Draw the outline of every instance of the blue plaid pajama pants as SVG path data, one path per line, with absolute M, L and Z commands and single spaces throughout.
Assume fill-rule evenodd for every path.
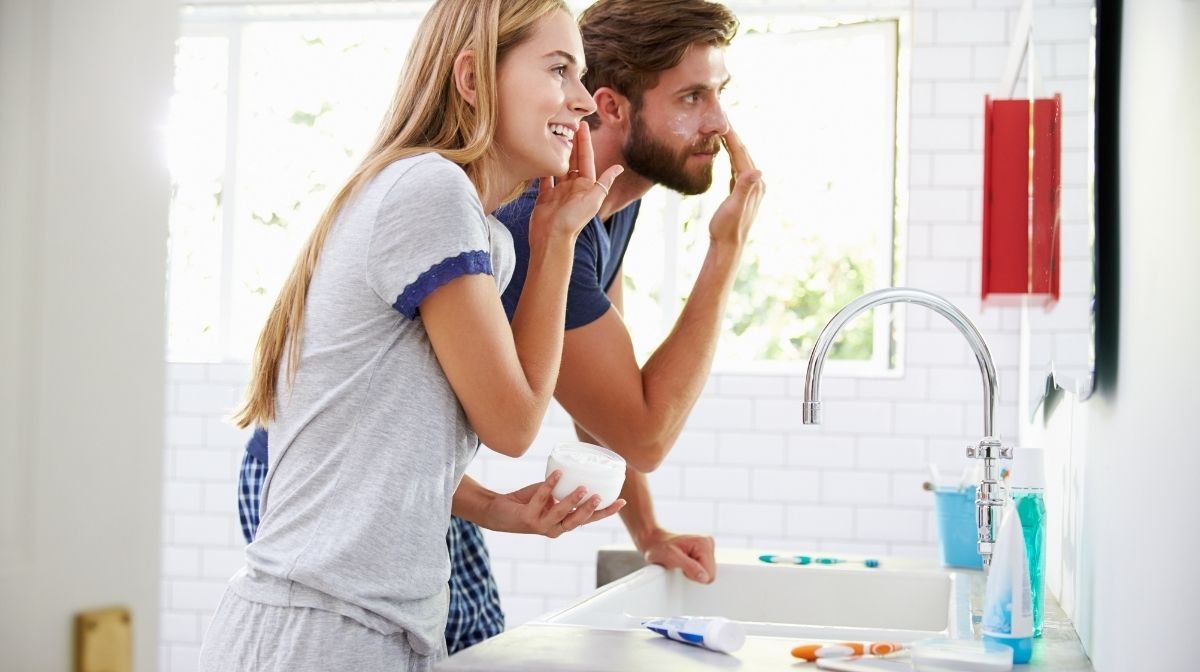
M 491 571 L 489 555 L 479 526 L 453 515 L 447 535 L 447 544 L 451 562 L 451 574 L 449 582 L 449 610 L 445 636 L 448 652 L 453 653 L 483 641 L 504 631 L 505 617 L 500 605 L 498 591 Z M 248 451 L 242 461 L 238 489 L 238 507 L 243 535 L 247 543 L 253 540 L 259 521 L 260 498 L 268 467 Z

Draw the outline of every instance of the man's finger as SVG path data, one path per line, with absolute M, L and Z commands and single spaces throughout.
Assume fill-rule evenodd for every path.
M 710 575 L 703 567 L 700 563 L 690 558 L 685 558 L 680 563 L 680 567 L 686 577 L 694 581 L 707 584 L 710 580 Z
M 699 562 L 708 578 L 707 581 L 711 581 L 715 579 L 716 573 L 716 566 L 714 554 L 714 543 L 711 537 L 699 537 L 689 550 L 688 554 Z
M 745 145 L 738 134 L 731 128 L 721 137 L 730 155 L 731 167 L 735 177 L 746 171 L 755 170 L 756 166 Z
M 740 200 L 743 208 L 748 204 L 751 191 L 756 184 L 762 180 L 762 174 L 756 168 L 739 174 L 738 177 L 731 180 L 730 191 L 732 197 L 736 194 L 736 200 Z
M 706 571 L 701 563 L 691 557 L 686 547 L 673 543 L 663 545 L 658 545 L 647 552 L 645 558 L 649 563 L 661 565 L 669 569 L 680 568 L 686 577 L 694 581 L 705 583 L 709 582 L 711 575 Z

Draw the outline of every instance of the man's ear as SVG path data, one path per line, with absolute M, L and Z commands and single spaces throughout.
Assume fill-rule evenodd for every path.
M 630 121 L 632 110 L 631 102 L 627 97 L 611 88 L 607 87 L 600 87 L 594 92 L 593 97 L 597 110 L 595 114 L 599 120 L 601 126 L 610 126 L 618 128 L 627 127 Z
M 477 102 L 476 79 L 474 73 L 474 53 L 470 50 L 463 50 L 456 58 L 453 65 L 453 77 L 456 90 L 471 107 L 475 107 Z

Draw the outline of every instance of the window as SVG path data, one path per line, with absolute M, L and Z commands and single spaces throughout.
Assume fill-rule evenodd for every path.
M 208 8 L 184 19 L 185 30 L 177 46 L 176 90 L 171 109 L 170 160 L 173 183 L 168 269 L 168 357 L 170 361 L 249 360 L 264 320 L 304 241 L 329 201 L 366 150 L 389 103 L 404 55 L 427 3 L 385 11 L 352 5 L 223 10 Z
M 248 360 L 265 316 L 311 227 L 366 148 L 386 108 L 410 40 L 428 3 L 206 7 L 184 14 L 185 33 L 179 42 L 171 131 L 171 162 L 174 187 L 169 258 L 169 358 L 173 361 Z M 730 115 L 767 178 L 768 188 L 731 297 L 718 362 L 726 366 L 755 367 L 805 359 L 820 330 L 836 310 L 860 293 L 892 284 L 900 219 L 898 150 L 898 21 L 838 23 L 759 10 L 742 16 L 743 29 L 726 56 L 734 80 L 724 96 Z M 658 188 L 647 195 L 626 263 L 626 314 L 640 354 L 648 355 L 674 322 L 707 250 L 707 219 L 724 197 L 728 163 L 723 154 L 715 169 L 714 187 L 708 194 L 685 198 Z M 881 371 L 890 366 L 893 350 L 890 311 L 880 310 L 849 327 L 832 352 L 829 369 Z

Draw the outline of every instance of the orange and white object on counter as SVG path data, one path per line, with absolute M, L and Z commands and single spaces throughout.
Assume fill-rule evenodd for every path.
M 792 656 L 812 663 L 820 658 L 832 658 L 869 655 L 885 655 L 897 652 L 904 648 L 902 644 L 894 642 L 845 642 L 827 643 L 813 643 L 796 646 L 792 650 Z

